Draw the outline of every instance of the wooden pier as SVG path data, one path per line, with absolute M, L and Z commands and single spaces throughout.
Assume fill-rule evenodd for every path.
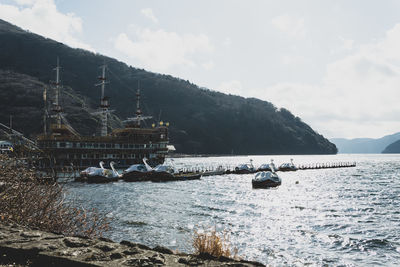
M 235 167 L 231 166 L 224 166 L 226 167 L 221 166 L 215 167 L 211 166 L 207 167 L 192 167 L 181 168 L 179 172 L 186 173 L 199 173 L 203 176 L 217 175 L 230 174 L 248 174 L 260 172 L 255 167 L 254 171 L 242 172 L 235 171 Z M 302 170 L 330 169 L 337 168 L 343 168 L 356 167 L 356 162 L 327 162 L 323 163 L 317 163 L 297 164 L 294 168 L 289 170 L 285 168 L 285 170 L 277 168 L 276 172 L 282 172 Z
M 356 167 L 356 162 L 339 162 L 331 163 L 327 162 L 329 163 L 314 163 L 298 165 L 297 168 L 300 170 L 304 170 L 321 169 L 340 168 Z

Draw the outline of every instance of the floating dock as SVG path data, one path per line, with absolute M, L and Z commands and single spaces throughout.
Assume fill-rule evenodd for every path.
M 300 170 L 304 170 L 321 169 L 340 168 L 356 167 L 356 162 L 338 162 L 334 163 L 315 163 L 299 165 L 296 167 Z

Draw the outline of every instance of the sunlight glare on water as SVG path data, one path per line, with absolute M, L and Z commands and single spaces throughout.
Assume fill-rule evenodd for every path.
M 179 167 L 233 166 L 253 160 L 255 167 L 268 162 L 273 158 L 277 166 L 293 158 L 295 164 L 357 161 L 357 167 L 351 168 L 308 170 L 301 170 L 294 172 L 278 172 L 282 180 L 282 186 L 270 189 L 252 189 L 251 181 L 254 174 L 238 175 L 234 174 L 204 177 L 200 180 L 181 182 L 157 183 L 146 182 L 138 183 L 127 183 L 122 181 L 111 184 L 88 184 L 74 183 L 68 184 L 71 198 L 77 198 L 84 204 L 107 213 L 112 220 L 112 229 L 108 236 L 116 241 L 128 240 L 152 246 L 160 245 L 186 252 L 192 252 L 191 242 L 194 230 L 204 227 L 215 227 L 220 231 L 227 230 L 230 234 L 231 245 L 239 249 L 239 255 L 247 259 L 273 265 L 338 265 L 353 266 L 398 265 L 400 261 L 400 211 L 398 198 L 400 191 L 400 155 L 316 155 L 314 156 L 264 156 L 189 158 L 174 159 L 175 165 Z

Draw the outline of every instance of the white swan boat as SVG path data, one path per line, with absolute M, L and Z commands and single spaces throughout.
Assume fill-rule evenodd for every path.
M 121 176 L 123 180 L 128 182 L 145 181 L 149 180 L 149 174 L 154 170 L 147 163 L 147 158 L 143 158 L 143 163 L 145 164 L 135 164 L 124 170 Z
M 280 165 L 278 170 L 281 171 L 296 171 L 299 169 L 294 165 L 293 160 L 294 159 L 290 159 L 291 162 L 289 163 L 284 163 L 281 165 Z
M 236 167 L 235 168 L 234 173 L 239 174 L 245 174 L 252 173 L 256 172 L 255 168 L 252 163 L 253 161 L 254 160 L 250 159 L 250 163 L 242 164 L 241 164 Z
M 253 188 L 266 188 L 275 187 L 281 185 L 282 181 L 280 177 L 275 173 L 275 167 L 273 161 L 274 160 L 271 160 L 271 164 L 269 164 L 271 171 L 264 171 L 258 172 L 252 180 L 252 184 Z
M 111 169 L 105 169 L 103 166 L 104 163 L 99 165 L 103 168 L 97 168 L 91 172 L 88 173 L 87 178 L 87 182 L 90 183 L 105 183 L 117 181 L 120 177 L 120 174 L 116 171 L 114 167 L 115 163 L 111 161 L 110 165 Z

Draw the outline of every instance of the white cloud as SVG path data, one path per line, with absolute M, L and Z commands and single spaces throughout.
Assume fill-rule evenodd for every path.
M 222 43 L 222 45 L 226 47 L 230 47 L 232 44 L 231 38 L 227 37 L 226 37 Z
M 181 35 L 175 32 L 168 32 L 161 29 L 157 30 L 153 30 L 145 28 L 141 28 L 136 26 L 134 36 L 132 39 L 125 33 L 119 34 L 115 40 L 114 45 L 116 49 L 131 58 L 140 61 L 135 63 L 136 66 L 140 66 L 154 71 L 161 72 L 176 66 L 183 66 L 194 67 L 198 65 L 197 60 L 194 59 L 195 56 L 210 54 L 214 48 L 206 34 L 185 34 Z
M 31 5 L 37 0 L 15 0 L 13 1 L 20 5 Z
M 276 17 L 271 20 L 271 24 L 279 30 L 284 33 L 290 37 L 295 38 L 304 38 L 306 33 L 306 29 L 304 23 L 304 19 L 302 18 L 297 18 L 284 14 L 286 15 L 281 15 Z
M 213 61 L 210 61 L 203 63 L 202 66 L 205 70 L 212 70 L 214 67 L 214 63 Z
M 344 37 L 339 37 L 339 39 L 342 43 L 341 48 L 343 50 L 351 50 L 353 49 L 354 41 L 355 40 L 348 39 L 342 38 Z
M 146 17 L 153 21 L 154 23 L 158 23 L 158 19 L 157 18 L 154 14 L 152 9 L 150 8 L 143 8 L 145 9 L 141 9 L 141 13 Z
M 83 48 L 94 52 L 93 48 L 79 40 L 78 36 L 82 33 L 82 20 L 72 13 L 64 14 L 58 11 L 56 6 L 53 0 L 15 0 L 17 6 L 15 5 L 0 4 L 0 18 L 27 30 L 64 43 L 72 47 Z
M 361 45 L 346 56 L 328 65 L 322 84 L 316 85 L 289 83 L 277 84 L 265 89 L 268 93 L 268 97 L 262 97 L 277 105 L 287 108 L 302 118 L 313 127 L 329 137 L 380 137 L 387 134 L 400 131 L 400 106 L 397 102 L 400 98 L 400 50 L 400 23 L 388 31 L 383 39 L 372 43 Z

